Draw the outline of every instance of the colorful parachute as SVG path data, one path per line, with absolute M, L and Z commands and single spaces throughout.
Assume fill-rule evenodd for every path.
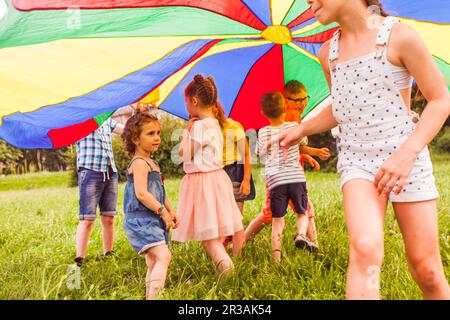
M 336 25 L 322 26 L 315 20 L 305 0 L 50 0 L 6 0 L 9 8 L 8 13 L 0 22 L 0 138 L 16 146 L 26 148 L 55 148 L 71 144 L 93 131 L 118 108 L 142 100 L 151 100 L 158 95 L 157 105 L 162 109 L 179 117 L 187 118 L 184 104 L 183 89 L 197 72 L 214 76 L 219 89 L 219 97 L 227 115 L 243 123 L 246 128 L 259 128 L 266 123 L 259 110 L 259 97 L 268 90 L 280 90 L 286 81 L 297 79 L 305 83 L 312 98 L 306 114 L 330 94 L 317 57 L 318 48 L 336 31 Z M 425 39 L 443 73 L 450 79 L 450 43 L 450 24 L 449 5 L 443 1 L 385 0 L 385 5 L 389 11 L 417 29 Z

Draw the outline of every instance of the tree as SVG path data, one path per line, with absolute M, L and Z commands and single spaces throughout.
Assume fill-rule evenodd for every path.
M 8 173 L 14 172 L 14 168 L 19 160 L 23 155 L 21 150 L 13 147 L 5 142 L 1 140 L 0 141 L 0 174 L 4 174 L 4 169 Z

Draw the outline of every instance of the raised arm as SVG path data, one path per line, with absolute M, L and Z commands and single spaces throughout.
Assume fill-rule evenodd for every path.
M 337 126 L 338 124 L 332 113 L 332 106 L 330 105 L 315 117 L 309 120 L 303 122 L 296 127 L 288 131 L 283 136 L 282 134 L 276 142 L 280 141 L 280 145 L 287 148 L 293 145 L 299 144 L 304 136 L 312 135 L 328 131 Z M 318 56 L 324 74 L 331 92 L 331 82 L 328 60 L 329 41 L 320 48 Z
M 201 147 L 201 144 L 191 139 L 190 134 L 192 128 L 194 124 L 198 119 L 197 117 L 194 117 L 189 120 L 183 133 L 182 140 L 180 144 L 180 147 L 179 154 L 183 161 L 183 162 L 187 162 L 193 159 L 195 153 L 198 148 Z
M 119 135 L 122 135 L 125 126 L 121 123 L 119 121 L 119 124 L 118 122 L 114 128 L 113 132 Z

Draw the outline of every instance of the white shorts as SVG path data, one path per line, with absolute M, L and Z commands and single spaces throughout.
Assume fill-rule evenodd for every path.
M 424 178 L 416 175 L 416 170 L 413 170 L 402 191 L 399 195 L 395 194 L 395 186 L 389 195 L 389 200 L 392 202 L 417 202 L 438 199 L 439 194 L 435 185 L 433 175 Z M 367 180 L 373 183 L 375 179 L 375 175 L 365 170 L 355 167 L 347 167 L 340 170 L 342 170 L 340 182 L 340 187 L 342 191 L 344 185 L 349 181 L 356 179 L 362 179 Z

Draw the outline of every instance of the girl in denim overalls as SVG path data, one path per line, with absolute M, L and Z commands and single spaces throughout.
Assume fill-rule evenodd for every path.
M 146 279 L 146 298 L 150 300 L 155 299 L 158 293 L 164 286 L 168 267 L 171 260 L 171 253 L 169 249 L 169 238 L 168 234 L 170 226 L 177 227 L 177 221 L 166 194 L 160 169 L 157 163 L 149 157 L 150 153 L 157 151 L 160 143 L 160 125 L 157 118 L 147 113 L 138 112 L 127 121 L 123 135 L 127 150 L 132 159 L 127 169 L 128 180 L 125 188 L 124 203 L 125 218 L 123 225 L 125 233 L 130 243 L 137 253 L 144 256 L 148 267 Z
M 381 9 L 379 1 L 359 0 L 307 0 L 318 21 L 325 25 L 336 22 L 342 27 L 320 50 L 318 56 L 332 93 L 332 104 L 310 121 L 306 121 L 281 137 L 281 145 L 285 147 L 295 144 L 303 137 L 326 131 L 334 127 L 339 126 L 338 144 L 339 158 L 337 167 L 341 177 L 345 217 L 349 235 L 350 251 L 346 293 L 348 299 L 380 299 L 380 272 L 384 254 L 384 223 L 388 201 L 391 201 L 404 240 L 407 258 L 411 273 L 426 299 L 450 299 L 450 290 L 444 273 L 439 251 L 438 217 L 436 205 L 437 192 L 427 145 L 439 131 L 450 113 L 450 96 L 442 76 L 419 35 L 410 27 L 400 24 L 398 20 L 387 16 Z M 411 77 L 415 78 L 428 103 L 420 119 L 410 111 Z M 383 17 L 367 9 L 376 4 Z

